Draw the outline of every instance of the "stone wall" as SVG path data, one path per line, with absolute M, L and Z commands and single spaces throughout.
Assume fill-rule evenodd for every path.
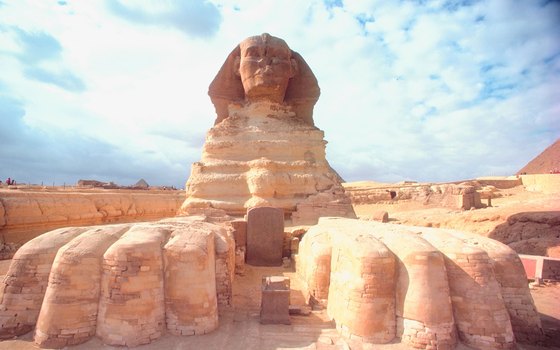
M 522 185 L 522 181 L 520 177 L 516 176 L 509 176 L 507 177 L 486 177 L 476 178 L 475 181 L 479 183 L 483 186 L 491 186 L 495 187 L 499 189 L 507 189 L 516 187 Z
M 230 230 L 223 229 L 218 231 L 215 236 L 215 251 L 216 249 L 215 260 L 216 287 L 218 302 L 218 306 L 233 306 L 233 295 L 232 291 L 235 272 L 235 254 L 236 246 L 233 234 Z
M 526 189 L 526 190 L 534 192 L 553 193 L 560 193 L 560 174 L 531 174 L 529 175 L 520 175 L 521 180 Z
M 157 220 L 162 218 L 175 216 L 184 198 L 184 193 L 176 191 L 156 192 L 152 193 L 148 191 L 136 192 L 127 191 L 119 192 L 58 192 L 3 190 L 0 194 L 0 232 L 2 243 L 9 243 L 22 244 L 43 233 L 61 227 L 94 225 L 116 223 Z

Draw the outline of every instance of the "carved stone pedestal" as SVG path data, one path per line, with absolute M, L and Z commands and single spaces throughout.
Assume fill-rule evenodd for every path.
M 262 295 L 260 319 L 260 324 L 291 324 L 289 314 L 290 292 L 290 281 L 288 277 L 278 276 L 269 276 L 262 279 Z

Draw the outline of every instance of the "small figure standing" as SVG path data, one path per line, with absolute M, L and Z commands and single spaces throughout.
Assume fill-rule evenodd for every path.
M 11 179 L 9 176 L 7 180 L 6 181 L 6 182 L 8 186 L 11 185 Z

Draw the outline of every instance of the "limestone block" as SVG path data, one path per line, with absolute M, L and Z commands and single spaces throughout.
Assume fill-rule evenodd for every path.
M 332 247 L 329 231 L 322 226 L 318 225 L 311 228 L 303 237 L 299 246 L 300 251 L 298 252 L 297 267 L 298 274 L 302 277 L 304 285 L 303 291 L 306 298 L 310 304 L 318 304 L 326 306 L 328 297 L 330 283 Z
M 432 346 L 444 349 L 452 349 L 457 341 L 446 268 L 443 255 L 434 247 L 416 233 L 400 229 L 397 234 L 391 226 L 388 230 L 375 230 L 372 234 L 379 239 L 396 255 L 397 263 L 396 300 L 397 334 L 403 342 L 411 344 L 414 348 L 428 348 Z
M 533 299 L 527 286 L 527 279 L 522 262 L 517 253 L 512 249 L 506 245 L 494 240 L 479 235 L 463 232 L 451 231 L 450 234 L 462 240 L 471 246 L 475 246 L 485 251 L 491 260 L 495 276 L 499 284 L 504 302 L 509 314 L 513 331 L 516 339 L 518 342 L 535 344 L 544 341 L 544 335 L 540 318 L 535 306 Z
M 297 254 L 299 250 L 299 246 L 300 240 L 298 237 L 294 237 L 289 240 L 290 247 L 290 254 L 292 255 Z
M 233 301 L 233 281 L 235 274 L 235 243 L 233 234 L 230 229 L 221 228 L 215 231 L 215 269 L 217 297 L 219 306 L 231 306 Z
M 371 220 L 385 223 L 389 221 L 389 216 L 387 212 L 385 211 L 375 211 L 371 213 L 370 218 Z
M 161 336 L 165 326 L 164 289 L 162 252 L 161 248 L 168 239 L 170 232 L 168 228 L 155 225 L 135 225 L 104 253 L 102 281 L 97 324 L 97 335 L 106 344 L 132 347 L 142 344 L 146 344 Z
M 35 332 L 35 341 L 40 347 L 57 348 L 83 343 L 95 335 L 100 288 L 103 255 L 109 246 L 113 244 L 129 227 L 125 225 L 116 225 L 89 229 L 59 249 L 51 270 L 49 281 L 38 319 Z
M 246 251 L 244 247 L 242 248 L 236 248 L 235 253 L 235 274 L 242 275 L 244 275 L 245 271 L 245 255 Z
M 46 290 L 50 271 L 57 252 L 60 248 L 86 230 L 86 228 L 68 228 L 55 230 L 44 234 L 26 243 L 16 252 L 5 278 L 0 285 L 0 338 L 4 339 L 23 334 L 31 331 L 37 320 Z
M 492 260 L 485 251 L 477 247 L 468 245 L 462 240 L 449 234 L 443 235 L 439 231 L 427 230 L 421 235 L 445 255 L 445 263 L 448 276 L 452 303 L 459 336 L 461 340 L 475 347 L 494 349 L 515 349 L 515 342 L 511 322 L 502 295 L 500 286 L 494 273 Z
M 389 343 L 396 335 L 395 310 L 395 258 L 386 246 L 370 235 L 355 233 L 348 236 L 334 232 L 331 236 L 332 247 L 331 272 L 327 311 L 329 316 L 336 321 L 337 328 L 345 336 L 349 338 L 358 338 L 365 342 L 374 343 Z
M 247 222 L 244 220 L 239 219 L 231 221 L 231 224 L 233 228 L 233 233 L 236 245 L 236 247 L 241 247 L 245 248 L 246 247 L 247 235 Z
M 258 207 L 248 210 L 247 215 L 247 263 L 256 266 L 278 266 L 282 265 L 282 253 L 284 230 L 284 215 L 282 209 L 267 207 Z
M 217 328 L 218 324 L 218 319 L 216 289 L 215 252 L 214 242 L 218 227 L 210 224 L 201 224 L 200 227 L 192 226 L 186 227 L 174 232 L 174 237 L 168 241 L 164 248 L 165 274 L 165 313 L 167 329 L 170 333 L 177 335 L 184 335 L 205 334 Z
M 263 278 L 262 282 L 261 291 L 262 295 L 261 300 L 260 323 L 265 324 L 291 324 L 289 315 L 290 293 L 290 282 L 287 277 L 279 276 L 269 276 Z

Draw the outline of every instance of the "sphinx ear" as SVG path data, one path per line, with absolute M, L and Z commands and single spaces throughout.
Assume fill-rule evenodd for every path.
M 238 56 L 236 56 L 234 60 L 234 74 L 239 77 L 240 77 L 240 57 Z
M 299 68 L 297 62 L 294 58 L 292 58 L 290 59 L 291 69 L 291 73 L 290 78 L 292 78 L 297 75 L 299 74 Z

